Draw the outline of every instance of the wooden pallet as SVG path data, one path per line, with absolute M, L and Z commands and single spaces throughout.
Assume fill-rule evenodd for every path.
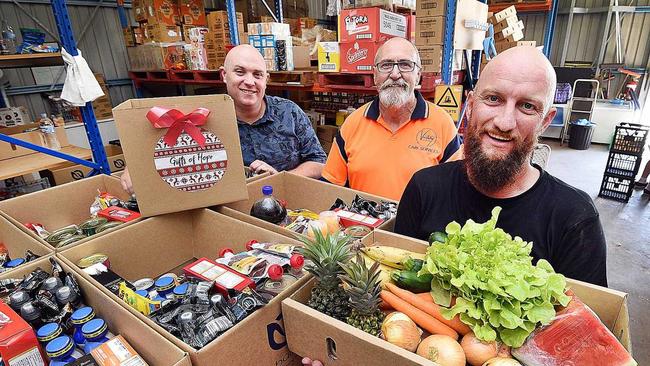
M 318 73 L 318 81 L 319 85 L 325 87 L 333 89 L 371 89 L 375 87 L 373 78 L 373 74 L 347 73 Z
M 170 80 L 176 80 L 183 81 L 189 84 L 198 84 L 207 83 L 209 84 L 223 82 L 220 70 L 180 70 L 178 71 L 170 71 Z
M 316 79 L 316 72 L 312 70 L 297 70 L 293 71 L 269 71 L 269 79 L 267 85 L 276 86 L 286 85 L 288 84 L 296 86 L 298 85 L 303 86 L 312 86 Z

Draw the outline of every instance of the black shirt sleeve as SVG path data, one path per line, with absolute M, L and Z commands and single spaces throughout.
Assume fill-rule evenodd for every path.
M 597 214 L 577 223 L 563 234 L 561 247 L 554 252 L 552 261 L 555 271 L 564 275 L 569 278 L 587 282 L 602 286 L 607 286 L 606 264 L 606 243 L 601 223 Z
M 399 202 L 394 231 L 398 234 L 421 239 L 419 231 L 421 224 L 421 219 L 423 218 L 424 214 L 421 207 L 422 201 L 420 192 L 417 181 L 418 174 L 416 173 L 409 182 Z

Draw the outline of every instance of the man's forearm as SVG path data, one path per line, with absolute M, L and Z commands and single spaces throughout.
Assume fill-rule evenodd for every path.
M 317 179 L 321 177 L 321 174 L 324 167 L 324 164 L 316 162 L 311 161 L 307 161 L 302 163 L 298 166 L 289 172 L 296 174 L 308 177 Z

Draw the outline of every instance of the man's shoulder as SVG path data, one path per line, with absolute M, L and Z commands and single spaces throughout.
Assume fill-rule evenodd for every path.
M 424 168 L 418 171 L 413 175 L 412 180 L 418 184 L 428 185 L 433 182 L 444 181 L 451 181 L 448 178 L 455 174 L 462 172 L 464 162 L 462 160 L 458 160 Z
M 288 99 L 282 98 L 283 97 L 271 96 L 267 95 L 266 98 L 267 103 L 270 108 L 277 109 L 284 109 L 282 110 L 291 109 L 300 109 L 298 105 L 294 102 Z
M 372 102 L 370 102 L 361 106 L 348 115 L 343 124 L 340 128 L 342 134 L 346 134 L 351 133 L 359 128 L 360 124 L 366 117 L 366 112 Z
M 547 184 L 550 202 L 557 203 L 562 203 L 556 206 L 565 211 L 570 215 L 585 216 L 597 215 L 598 212 L 592 199 L 586 192 L 571 185 L 554 176 L 547 172 L 544 172 L 544 178 Z

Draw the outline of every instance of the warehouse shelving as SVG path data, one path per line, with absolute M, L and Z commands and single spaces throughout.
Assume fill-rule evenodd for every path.
M 91 102 L 80 108 L 92 154 L 93 161 L 88 161 L 77 156 L 65 153 L 65 150 L 59 151 L 53 150 L 37 145 L 26 142 L 4 134 L 0 134 L 0 140 L 22 147 L 92 168 L 90 175 L 101 173 L 110 174 L 110 169 Z M 53 10 L 54 16 L 61 42 L 61 46 L 72 56 L 77 56 L 78 52 L 66 5 L 64 0 L 52 0 L 51 4 Z M 31 63 L 25 61 L 18 66 L 21 67 L 44 66 L 37 61 Z M 39 56 L 31 56 L 25 60 L 39 60 Z M 0 67 L 18 67 L 16 66 L 4 66 L 0 63 Z
M 15 68 L 30 67 L 53 66 L 63 65 L 64 62 L 60 53 L 42 53 L 40 54 L 27 54 L 5 55 L 0 55 L 0 68 Z

